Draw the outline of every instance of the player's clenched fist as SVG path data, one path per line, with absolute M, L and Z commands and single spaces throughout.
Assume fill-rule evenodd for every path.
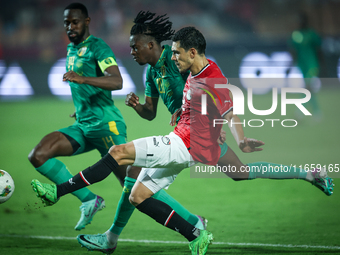
M 74 82 L 79 84 L 83 84 L 84 77 L 78 75 L 76 72 L 72 71 L 69 71 L 63 75 L 63 81 L 67 81 Z
M 261 151 L 264 149 L 262 148 L 257 148 L 265 144 L 264 142 L 255 139 L 249 138 L 243 137 L 245 138 L 239 143 L 239 147 L 242 151 L 247 153 L 257 151 Z
M 132 92 L 128 94 L 126 98 L 125 103 L 126 105 L 132 107 L 136 107 L 139 103 L 140 105 L 139 101 L 139 97 Z

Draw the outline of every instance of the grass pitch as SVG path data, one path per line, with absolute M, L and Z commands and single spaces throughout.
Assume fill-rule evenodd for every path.
M 331 174 L 335 179 L 335 192 L 330 198 L 308 183 L 300 180 L 257 180 L 237 182 L 224 178 L 190 178 L 190 169 L 185 169 L 167 191 L 195 214 L 203 215 L 209 220 L 208 229 L 215 235 L 215 243 L 209 249 L 207 254 L 319 254 L 323 253 L 340 254 L 340 230 L 339 215 L 340 211 L 339 174 Z M 55 206 L 44 208 L 31 189 L 30 182 L 34 177 L 44 182 L 50 182 L 33 169 L 26 156 L 43 136 L 55 130 L 72 124 L 73 120 L 67 116 L 74 111 L 73 102 L 47 98 L 16 102 L 0 102 L 0 168 L 9 172 L 14 179 L 16 187 L 12 198 L 7 202 L 0 205 L 0 254 L 87 254 L 87 250 L 80 247 L 75 238 L 80 233 L 91 234 L 102 233 L 111 226 L 122 189 L 113 174 L 102 182 L 89 187 L 92 191 L 104 197 L 107 207 L 96 215 L 91 224 L 78 233 L 73 229 L 79 219 L 79 201 L 71 195 L 64 196 Z M 322 120 L 311 117 L 300 119 L 297 127 L 285 128 L 280 125 L 265 125 L 260 128 L 245 127 L 246 136 L 262 140 L 266 143 L 262 152 L 247 154 L 240 152 L 226 126 L 228 144 L 237 154 L 244 163 L 262 161 L 296 165 L 315 164 L 340 164 L 339 149 L 340 136 L 339 129 L 340 90 L 332 89 L 319 92 L 319 99 L 323 114 Z M 184 238 L 178 234 L 161 226 L 136 210 L 122 235 L 115 254 L 190 254 Z M 168 125 L 170 116 L 160 101 L 156 119 L 151 122 L 141 119 L 132 109 L 125 106 L 122 98 L 115 102 L 128 124 L 128 140 L 151 135 L 167 135 L 173 128 Z M 83 155 L 60 158 L 74 175 L 99 160 L 99 153 L 94 151 Z M 272 99 L 268 95 L 254 98 L 255 106 L 261 109 L 269 109 Z M 284 119 L 295 119 L 294 109 L 288 109 L 288 116 L 280 116 L 279 109 L 269 118 Z M 248 113 L 240 119 L 264 119 L 267 117 L 255 116 Z

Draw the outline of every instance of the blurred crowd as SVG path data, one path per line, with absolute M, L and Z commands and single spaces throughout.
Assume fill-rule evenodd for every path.
M 218 44 L 235 45 L 240 42 L 264 41 L 269 42 L 286 41 L 297 25 L 296 14 L 303 10 L 309 15 L 311 26 L 322 36 L 337 37 L 340 33 L 339 21 L 340 1 L 336 0 L 157 0 L 127 0 L 123 1 L 115 0 L 78 0 L 87 6 L 91 18 L 90 33 L 104 39 L 112 48 L 116 55 L 130 54 L 128 41 L 130 29 L 133 24 L 133 19 L 140 10 L 149 10 L 158 14 L 168 14 L 175 30 L 188 25 L 193 25 L 202 31 L 210 45 Z M 65 56 L 65 48 L 69 42 L 64 31 L 63 22 L 63 9 L 73 1 L 67 0 L 13 0 L 0 2 L 0 59 L 38 59 L 46 61 L 51 61 Z

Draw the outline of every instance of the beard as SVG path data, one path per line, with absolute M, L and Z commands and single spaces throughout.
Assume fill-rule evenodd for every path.
M 71 42 L 76 45 L 77 45 L 83 41 L 83 38 L 85 34 L 85 29 L 83 29 L 79 35 L 77 32 L 74 32 L 75 35 L 76 36 L 72 37 L 68 34 L 67 34 L 70 41 Z

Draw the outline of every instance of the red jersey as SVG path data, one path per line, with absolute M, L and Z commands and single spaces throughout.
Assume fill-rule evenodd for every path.
M 213 165 L 217 164 L 221 151 L 220 147 L 217 142 L 221 131 L 222 125 L 214 125 L 214 119 L 222 119 L 228 112 L 232 110 L 233 104 L 229 94 L 229 90 L 225 88 L 215 88 L 215 84 L 227 84 L 228 80 L 222 73 L 218 66 L 213 61 L 209 60 L 209 64 L 202 69 L 197 75 L 189 75 L 183 92 L 183 96 L 182 113 L 179 121 L 174 131 L 184 142 L 194 160 L 206 164 Z M 202 97 L 206 97 L 206 105 L 202 104 Z M 202 108 L 206 108 L 206 114 L 202 114 Z

